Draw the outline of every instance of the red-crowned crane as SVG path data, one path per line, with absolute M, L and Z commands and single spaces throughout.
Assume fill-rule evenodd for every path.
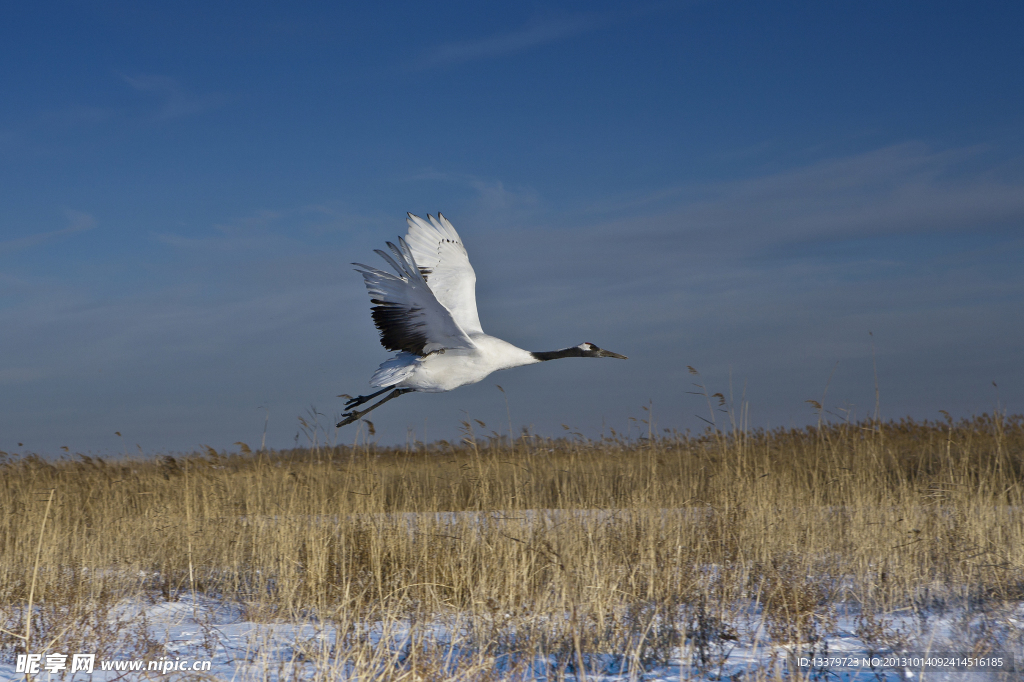
M 370 385 L 382 389 L 368 395 L 349 399 L 338 427 L 352 423 L 389 400 L 412 391 L 441 392 L 480 381 L 494 371 L 566 357 L 627 358 L 588 342 L 560 350 L 544 352 L 527 351 L 483 332 L 479 321 L 475 297 L 476 276 L 461 239 L 451 223 L 439 213 L 424 220 L 409 213 L 408 219 L 409 230 L 405 238 L 399 238 L 398 245 L 387 242 L 390 252 L 375 250 L 394 270 L 396 275 L 358 263 L 353 264 L 362 275 L 373 305 L 372 316 L 385 349 L 399 352 L 381 365 L 371 378 Z M 386 397 L 361 412 L 353 409 L 388 391 Z

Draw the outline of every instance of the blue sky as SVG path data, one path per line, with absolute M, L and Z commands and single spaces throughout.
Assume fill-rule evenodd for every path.
M 700 429 L 709 413 L 692 382 L 746 401 L 750 426 L 798 426 L 817 419 L 806 399 L 823 400 L 835 418 L 869 416 L 875 410 L 875 366 L 883 418 L 1024 410 L 1024 11 L 1018 3 L 887 3 L 289 3 L 155 2 L 23 3 L 6 9 L 0 33 L 0 450 L 11 452 L 171 452 L 243 442 L 280 447 L 307 443 L 297 418 L 315 409 L 331 425 L 341 409 L 337 394 L 366 392 L 370 374 L 389 354 L 378 345 L 361 279 L 349 262 L 375 262 L 372 250 L 405 231 L 404 214 L 443 211 L 461 233 L 478 273 L 478 301 L 484 330 L 533 351 L 591 342 L 630 356 L 627 362 L 568 360 L 504 372 L 446 395 L 408 395 L 372 415 L 381 443 L 454 437 L 467 415 L 502 433 L 525 426 L 542 435 L 560 435 L 563 423 L 589 436 L 631 429 L 651 404 L 657 428 Z M 351 443 L 355 427 L 317 437 Z

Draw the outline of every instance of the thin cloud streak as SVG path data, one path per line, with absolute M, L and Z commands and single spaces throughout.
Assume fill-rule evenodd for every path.
M 89 214 L 68 209 L 65 213 L 69 223 L 68 227 L 61 229 L 0 242 L 0 255 L 8 254 L 30 248 L 59 239 L 63 237 L 93 229 L 97 222 L 95 218 Z
M 920 143 L 893 146 L 858 155 L 827 160 L 796 169 L 749 179 L 667 190 L 601 207 L 597 213 L 626 213 L 624 218 L 609 220 L 595 229 L 616 240 L 616 235 L 644 233 L 673 241 L 684 239 L 698 248 L 716 244 L 744 252 L 796 243 L 820 242 L 900 235 L 1005 230 L 1024 221 L 1024 179 L 1019 174 L 1006 176 L 969 170 L 985 150 L 973 147 L 935 152 Z
M 542 45 L 558 41 L 596 28 L 601 23 L 595 16 L 583 15 L 564 19 L 550 20 L 516 31 L 477 40 L 448 43 L 438 46 L 426 54 L 413 66 L 413 70 L 428 70 L 473 61 L 493 58 L 524 51 Z
M 188 235 L 172 232 L 153 232 L 150 236 L 154 241 L 180 251 L 196 253 L 263 253 L 277 257 L 287 253 L 299 253 L 306 248 L 307 240 L 331 233 L 351 232 L 368 222 L 381 222 L 377 219 L 341 213 L 325 205 L 306 205 L 294 208 L 276 209 L 260 209 L 222 223 L 217 223 Z M 393 218 L 383 222 L 390 224 Z
M 434 182 L 469 190 L 473 193 L 470 214 L 463 214 L 462 222 L 475 225 L 506 226 L 528 222 L 542 205 L 542 200 L 538 191 L 531 187 L 508 187 L 501 179 L 486 179 L 471 174 L 447 172 L 428 169 L 407 179 L 416 182 Z

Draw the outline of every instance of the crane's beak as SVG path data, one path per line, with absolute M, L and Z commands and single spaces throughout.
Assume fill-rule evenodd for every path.
M 596 357 L 605 357 L 623 359 L 628 359 L 626 356 L 602 349 L 599 349 L 596 353 Z

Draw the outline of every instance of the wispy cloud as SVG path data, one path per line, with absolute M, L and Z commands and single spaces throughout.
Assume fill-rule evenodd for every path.
M 187 90 L 174 78 L 157 75 L 144 75 L 134 76 L 122 75 L 123 80 L 136 90 L 153 95 L 159 102 L 158 107 L 152 118 L 157 121 L 171 120 L 191 116 L 223 105 L 226 100 L 225 96 L 221 94 L 198 95 Z
M 596 15 L 576 15 L 571 17 L 547 20 L 516 31 L 474 40 L 444 43 L 427 52 L 413 65 L 414 70 L 427 70 L 477 60 L 494 58 L 527 50 L 541 45 L 558 41 L 596 28 L 601 22 Z
M 933 232 L 967 232 L 982 229 L 1002 229 L 1024 221 L 1024 179 L 1019 172 L 999 172 L 986 159 L 987 149 L 980 146 L 936 151 L 921 143 L 905 143 L 846 157 L 828 159 L 798 168 L 747 179 L 667 189 L 642 197 L 623 197 L 620 202 L 605 203 L 596 213 L 620 214 L 624 217 L 606 223 L 609 232 L 626 229 L 635 234 L 638 216 L 644 216 L 641 229 L 648 234 L 705 245 L 717 244 L 746 251 L 767 246 L 812 241 L 829 241 Z
M 287 209 L 261 209 L 193 232 L 195 236 L 172 232 L 153 233 L 152 238 L 163 244 L 179 250 L 198 253 L 263 252 L 279 254 L 284 251 L 301 249 L 303 244 L 312 236 L 351 230 L 353 225 L 359 225 L 367 222 L 323 205 L 306 205 Z
M 274 232 L 274 226 L 281 221 L 286 213 L 267 209 L 262 209 L 228 223 L 216 224 L 202 232 L 201 236 L 187 236 L 169 232 L 155 233 L 153 236 L 156 241 L 175 248 L 188 251 L 213 253 L 266 250 L 274 245 L 281 246 L 284 240 Z
M 481 224 L 498 225 L 523 220 L 530 214 L 534 213 L 541 205 L 541 197 L 533 187 L 508 187 L 501 179 L 487 179 L 469 174 L 440 171 L 429 169 L 410 177 L 413 181 L 434 181 L 472 191 L 470 206 L 471 215 L 465 216 Z
M 65 214 L 68 221 L 68 226 L 62 229 L 29 235 L 9 240 L 0 241 L 0 255 L 16 252 L 46 243 L 54 241 L 66 236 L 89 230 L 95 227 L 96 221 L 92 215 L 78 211 L 66 210 Z

